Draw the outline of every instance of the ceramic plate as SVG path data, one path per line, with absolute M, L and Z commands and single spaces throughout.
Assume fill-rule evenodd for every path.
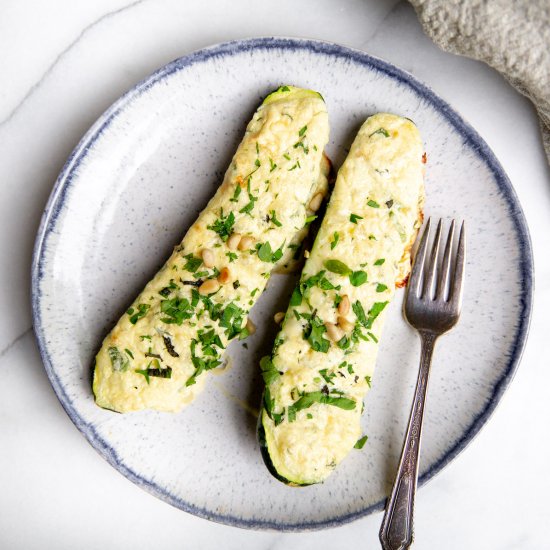
M 130 480 L 178 508 L 215 521 L 248 528 L 294 530 L 334 526 L 380 509 L 391 487 L 409 411 L 419 358 L 419 340 L 401 315 L 403 291 L 398 292 L 389 312 L 371 392 L 367 396 L 363 424 L 369 439 L 363 450 L 354 450 L 324 484 L 295 490 L 271 478 L 261 459 L 255 434 L 256 415 L 262 387 L 257 360 L 271 348 L 275 332 L 273 313 L 286 307 L 294 277 L 278 275 L 250 315 L 260 329 L 247 343 L 233 343 L 229 348 L 230 368 L 210 380 L 200 398 L 178 415 L 146 411 L 122 416 L 96 407 L 91 391 L 91 364 L 104 336 L 140 290 L 163 263 L 218 186 L 251 115 L 265 95 L 283 83 L 319 90 L 327 101 L 332 135 L 327 151 L 337 168 L 364 118 L 381 110 L 411 117 L 419 126 L 428 156 L 426 215 L 467 220 L 468 251 L 463 315 L 456 329 L 441 340 L 435 354 L 419 472 L 424 483 L 455 457 L 486 422 L 514 373 L 524 345 L 530 316 L 533 271 L 530 242 L 523 214 L 506 174 L 484 141 L 449 105 L 409 74 L 367 54 L 336 45 L 308 40 L 266 38 L 233 42 L 205 49 L 170 63 L 120 98 L 87 133 L 68 160 L 54 187 L 38 234 L 33 265 L 33 302 L 35 330 L 48 376 L 68 415 L 99 453 Z

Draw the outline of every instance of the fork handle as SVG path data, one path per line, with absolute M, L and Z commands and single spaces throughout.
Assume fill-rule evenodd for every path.
M 409 548 L 413 541 L 413 521 L 414 505 L 418 473 L 418 461 L 420 450 L 421 434 L 428 382 L 433 350 L 437 335 L 431 332 L 424 332 L 419 333 L 421 338 L 421 352 L 420 367 L 406 435 L 395 481 L 386 508 L 379 535 L 383 550 L 403 550 Z

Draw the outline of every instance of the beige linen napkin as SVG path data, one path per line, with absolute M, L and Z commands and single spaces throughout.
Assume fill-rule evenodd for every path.
M 444 50 L 483 61 L 503 74 L 514 87 L 533 102 L 539 114 L 544 148 L 550 164 L 550 0 L 410 0 L 415 9 L 427 35 Z

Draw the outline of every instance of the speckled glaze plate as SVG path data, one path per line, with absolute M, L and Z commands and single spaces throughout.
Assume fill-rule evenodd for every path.
M 286 307 L 293 276 L 276 276 L 251 315 L 259 329 L 245 348 L 241 342 L 230 345 L 230 369 L 211 378 L 203 394 L 179 415 L 147 411 L 122 416 L 96 407 L 91 390 L 91 365 L 102 338 L 162 263 L 215 191 L 252 114 L 264 95 L 284 83 L 320 90 L 327 102 L 332 133 L 327 152 L 338 168 L 360 124 L 369 115 L 383 110 L 407 116 L 419 125 L 428 156 L 426 215 L 467 220 L 468 252 L 463 315 L 456 329 L 440 341 L 434 360 L 420 467 L 421 483 L 426 482 L 452 460 L 485 424 L 514 374 L 525 342 L 531 309 L 533 268 L 530 241 L 524 217 L 508 178 L 485 142 L 451 107 L 415 78 L 383 61 L 338 45 L 307 40 L 264 38 L 227 43 L 202 50 L 172 62 L 125 94 L 97 121 L 75 149 L 55 184 L 37 237 L 33 267 L 34 326 L 46 370 L 59 399 L 76 426 L 103 457 L 131 481 L 178 508 L 214 521 L 255 529 L 300 530 L 334 526 L 382 509 L 398 460 L 418 366 L 420 341 L 401 315 L 403 291 L 398 292 L 389 312 L 371 393 L 365 398 L 364 431 L 370 437 L 362 451 L 354 450 L 325 484 L 298 489 L 287 487 L 270 476 L 261 459 L 254 427 L 262 387 L 257 360 L 271 348 L 275 331 L 272 313 Z

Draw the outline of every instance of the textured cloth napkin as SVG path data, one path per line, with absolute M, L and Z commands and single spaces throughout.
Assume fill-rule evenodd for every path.
M 503 74 L 514 87 L 533 102 L 540 118 L 543 144 L 550 164 L 550 0 L 410 0 L 415 9 L 427 35 L 439 46 L 446 51 L 483 61 Z

